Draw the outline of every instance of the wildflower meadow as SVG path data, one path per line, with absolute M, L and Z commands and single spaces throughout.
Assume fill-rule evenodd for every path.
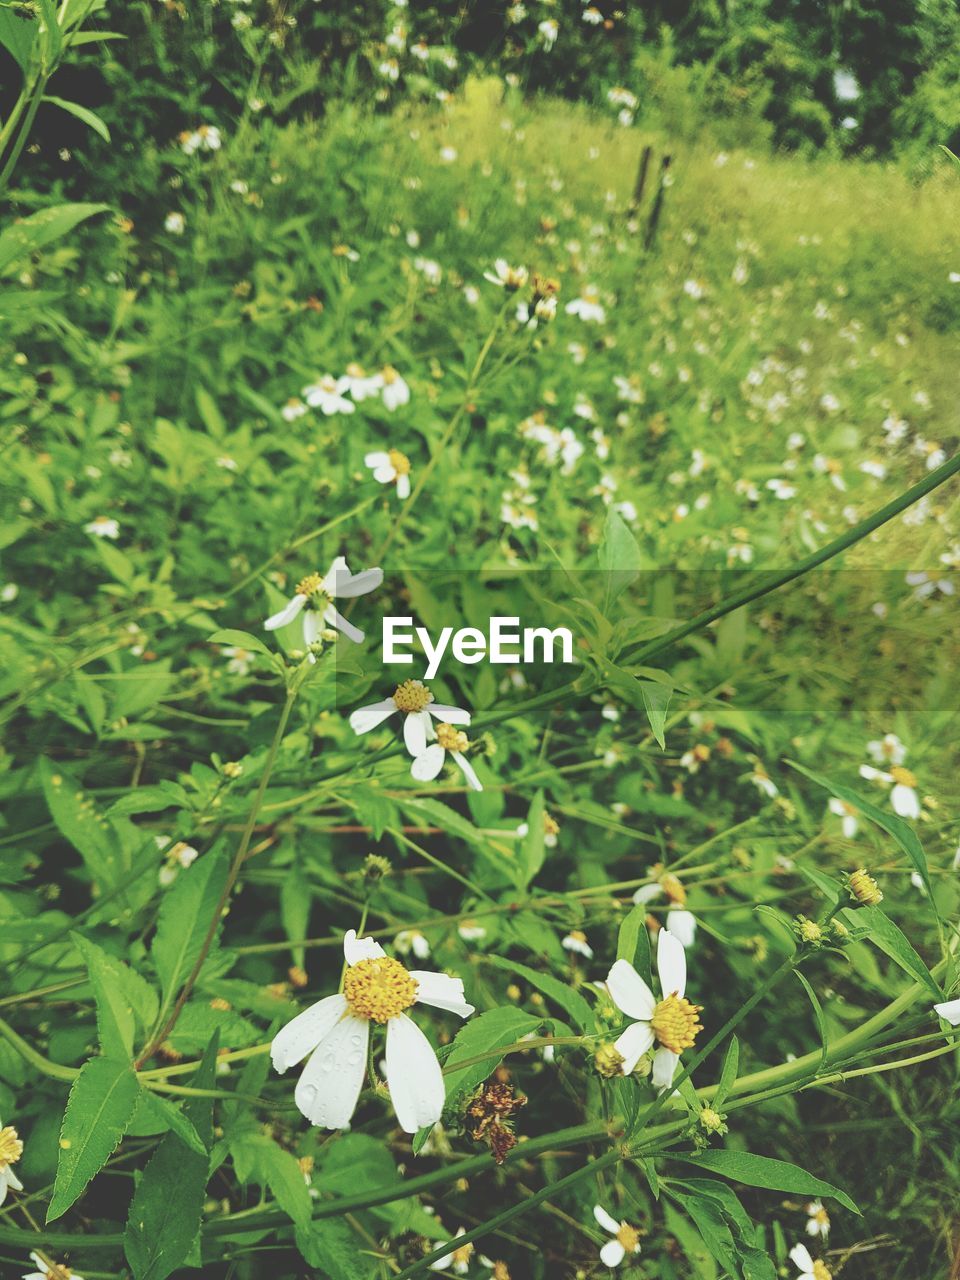
M 0 1279 L 8 1280 L 403 1280 L 431 1275 L 535 1280 L 956 1280 L 960 1273 L 960 611 L 960 422 L 957 345 L 960 328 L 960 18 L 954 4 L 622 6 L 543 0 L 500 6 L 381 0 L 0 0 Z

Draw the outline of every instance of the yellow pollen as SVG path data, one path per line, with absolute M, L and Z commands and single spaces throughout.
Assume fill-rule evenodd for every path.
M 393 699 L 398 709 L 405 712 L 420 712 L 433 700 L 433 695 L 425 685 L 419 680 L 408 680 L 398 685 L 393 695 Z
M 560 831 L 560 826 L 556 820 L 549 814 L 545 812 L 543 820 L 544 834 L 554 836 L 558 835 Z
M 915 788 L 917 784 L 917 780 L 912 772 L 902 766 L 895 765 L 890 767 L 890 774 L 895 783 L 911 788 Z
M 661 877 L 660 884 L 665 894 L 671 902 L 681 905 L 685 905 L 687 898 L 686 890 L 684 886 L 677 876 L 669 873 Z
M 295 589 L 296 594 L 305 596 L 309 598 L 318 594 L 321 590 L 323 582 L 322 576 L 318 572 L 313 572 L 302 578 L 298 583 Z
M 657 1004 L 651 1019 L 651 1026 L 657 1039 L 664 1047 L 677 1054 L 694 1045 L 697 1035 L 703 1028 L 697 1017 L 703 1006 L 697 1006 L 673 992 Z
M 0 1168 L 18 1161 L 23 1151 L 23 1144 L 19 1137 L 16 1129 L 11 1126 L 5 1126 L 0 1131 Z
M 437 724 L 437 741 L 445 750 L 453 752 L 462 752 L 466 750 L 469 744 L 469 739 L 465 733 L 446 723 Z
M 883 894 L 877 883 L 864 868 L 859 868 L 849 875 L 848 887 L 853 898 L 864 905 L 878 905 L 883 899 Z
M 628 1254 L 635 1253 L 639 1247 L 639 1233 L 636 1228 L 623 1221 L 616 1235 L 616 1238 Z
M 398 372 L 393 366 L 387 365 L 381 371 L 381 376 L 385 385 L 390 385 L 398 380 L 399 376 Z
M 346 372 L 350 377 L 361 378 L 365 376 L 365 372 L 362 366 L 355 362 L 351 362 L 346 367 Z
M 474 1252 L 474 1245 L 471 1243 L 467 1243 L 453 1250 L 452 1255 L 455 1264 L 468 1264 Z
M 348 967 L 344 980 L 344 994 L 354 1015 L 383 1024 L 415 1004 L 418 986 L 401 963 L 391 958 L 380 957 L 367 959 Z
M 408 475 L 411 469 L 411 465 L 408 457 L 400 451 L 395 449 L 388 450 L 388 458 L 397 475 Z
M 816 1260 L 813 1264 L 813 1270 L 812 1272 L 813 1280 L 832 1280 L 832 1274 L 822 1260 Z
M 578 942 L 585 943 L 587 940 L 586 934 L 579 930 L 571 930 L 568 936 L 572 939 Z

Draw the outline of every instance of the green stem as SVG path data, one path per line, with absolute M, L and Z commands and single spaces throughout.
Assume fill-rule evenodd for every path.
M 802 576 L 856 544 L 910 506 L 960 472 L 960 452 L 930 473 L 925 478 L 833 541 L 785 570 L 768 575 L 762 575 L 759 583 L 752 582 L 661 637 L 637 648 L 623 652 L 619 660 L 643 663 L 690 635 L 738 608 L 777 589 Z

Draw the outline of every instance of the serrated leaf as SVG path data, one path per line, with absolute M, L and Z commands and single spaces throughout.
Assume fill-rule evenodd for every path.
M 38 766 L 42 786 L 50 813 L 59 831 L 81 855 L 95 885 L 103 892 L 112 887 L 126 870 L 119 836 L 114 828 L 99 811 L 93 800 L 80 786 L 73 777 L 61 767 L 41 758 Z
M 652 733 L 661 748 L 665 750 L 665 732 L 667 712 L 673 691 L 671 687 L 652 681 L 640 681 L 639 685 L 644 705 Z
M 199 1230 L 209 1171 L 209 1156 L 195 1151 L 174 1131 L 163 1138 L 147 1165 L 131 1202 L 123 1241 L 124 1253 L 136 1280 L 163 1280 L 182 1264 L 190 1252 Z M 212 1142 L 212 1097 L 191 1097 L 185 1104 L 183 1113 L 207 1150 Z M 191 1082 L 194 1088 L 208 1089 L 214 1085 L 219 1037 L 214 1035 Z
M 137 1119 L 139 1120 L 145 1113 L 157 1127 L 173 1133 L 193 1152 L 206 1156 L 206 1148 L 190 1119 L 176 1104 L 161 1095 L 146 1089 L 142 1094 Z
M 846 1208 L 859 1215 L 859 1209 L 845 1192 L 788 1162 L 751 1153 L 728 1150 L 713 1150 L 695 1154 L 672 1152 L 671 1157 L 752 1187 L 788 1192 L 794 1194 L 833 1198 Z
M 274 1140 L 262 1133 L 243 1132 L 237 1135 L 230 1141 L 230 1149 L 238 1167 L 238 1176 L 243 1183 L 252 1180 L 269 1187 L 283 1211 L 301 1228 L 310 1227 L 312 1203 L 302 1170 L 294 1156 L 280 1148 Z M 244 1169 L 243 1175 L 239 1174 L 239 1167 Z
M 179 875 L 170 891 L 164 896 L 160 911 L 157 931 L 150 951 L 161 983 L 164 1007 L 169 1006 L 197 960 L 222 891 L 225 878 L 224 861 L 209 854 L 200 859 L 183 874 Z
M 364 1257 L 358 1249 L 356 1236 L 350 1226 L 345 1222 L 334 1219 L 327 1219 L 311 1223 L 308 1228 L 297 1227 L 295 1235 L 298 1249 L 310 1266 L 318 1269 L 318 1275 L 328 1280 L 370 1280 L 370 1257 Z
M 158 1001 L 156 995 L 145 979 L 119 959 L 111 955 L 81 934 L 74 931 L 71 936 L 86 965 L 97 1008 L 97 1022 L 101 1048 L 105 1055 L 117 1057 L 131 1057 L 137 1022 L 145 1031 L 152 1025 L 158 1011 Z
M 601 571 L 605 574 L 604 607 L 605 612 L 621 593 L 639 576 L 642 560 L 640 549 L 635 537 L 621 515 L 611 506 L 607 511 L 602 542 L 597 553 Z
M 53 1194 L 46 1216 L 47 1224 L 61 1216 L 73 1204 L 116 1149 L 132 1119 L 140 1098 L 141 1087 L 129 1061 L 98 1056 L 87 1061 L 81 1069 L 71 1089 L 60 1133 L 58 1164 Z

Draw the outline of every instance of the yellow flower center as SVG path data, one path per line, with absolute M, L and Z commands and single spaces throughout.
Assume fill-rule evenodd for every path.
M 381 371 L 381 376 L 385 385 L 391 385 L 399 379 L 399 373 L 393 366 L 387 365 Z
M 398 475 L 408 475 L 411 469 L 411 465 L 408 457 L 400 451 L 395 449 L 388 450 L 388 456 L 390 463 Z
M 468 1264 L 474 1252 L 474 1245 L 471 1243 L 467 1243 L 453 1250 L 452 1255 L 455 1264 Z
M 469 739 L 465 733 L 446 723 L 439 723 L 436 730 L 438 743 L 446 750 L 453 752 L 462 752 L 466 750 L 469 744 Z
M 915 788 L 917 784 L 917 780 L 912 772 L 902 766 L 895 765 L 890 768 L 890 774 L 895 783 L 911 788 Z
M 433 700 L 433 695 L 425 685 L 419 680 L 407 680 L 398 685 L 393 695 L 393 699 L 398 709 L 405 712 L 420 712 Z
M 615 1237 L 623 1247 L 627 1254 L 631 1254 L 636 1252 L 639 1246 L 639 1233 L 636 1228 L 623 1221 Z
M 580 943 L 585 943 L 588 941 L 585 933 L 579 930 L 571 930 L 568 936 L 573 940 Z
M 665 894 L 671 902 L 681 905 L 685 905 L 687 897 L 686 890 L 683 884 L 677 876 L 669 873 L 661 877 L 660 884 Z
M 822 1260 L 816 1260 L 813 1264 L 813 1270 L 812 1272 L 813 1280 L 832 1280 L 832 1274 Z
M 543 819 L 543 827 L 545 835 L 555 836 L 559 834 L 560 830 L 560 826 L 556 820 L 549 814 L 545 812 Z
M 651 1019 L 651 1026 L 657 1039 L 664 1047 L 677 1054 L 694 1045 L 697 1035 L 703 1028 L 697 1016 L 702 1010 L 702 1006 L 696 1006 L 675 993 L 671 994 L 657 1004 Z
M 346 367 L 346 372 L 350 377 L 357 378 L 362 378 L 366 376 L 362 366 L 355 362 L 351 362 Z
M 605 1078 L 612 1078 L 621 1074 L 621 1069 L 625 1060 L 613 1044 L 601 1044 L 594 1055 L 594 1063 L 598 1074 Z
M 297 584 L 295 589 L 295 593 L 309 598 L 318 594 L 321 590 L 323 583 L 323 577 L 317 572 L 313 572 L 302 578 Z
M 400 962 L 392 958 L 381 957 L 367 959 L 348 967 L 344 980 L 344 994 L 354 1015 L 381 1023 L 397 1016 L 415 1003 L 418 988 L 416 982 Z
M 20 1159 L 23 1151 L 23 1144 L 19 1137 L 16 1129 L 10 1126 L 5 1126 L 0 1131 L 0 1168 L 13 1163 Z

